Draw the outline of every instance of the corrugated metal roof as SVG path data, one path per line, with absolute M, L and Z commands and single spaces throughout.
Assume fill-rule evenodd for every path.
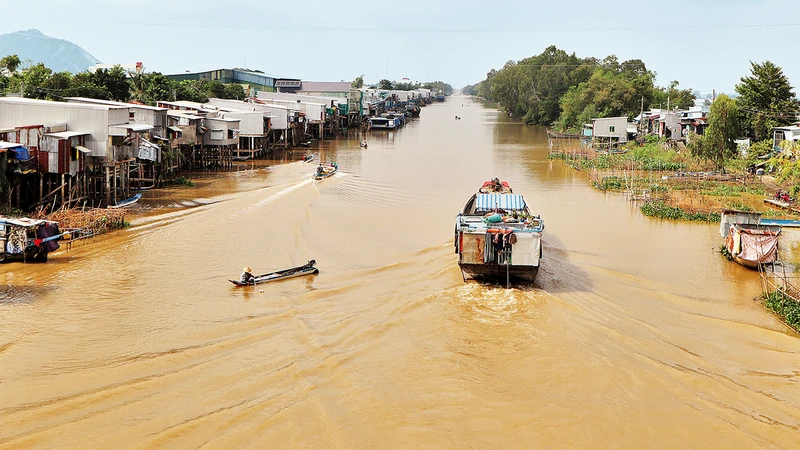
M 65 132 L 46 133 L 43 135 L 58 138 L 56 139 L 63 140 L 68 139 L 72 137 L 78 136 L 91 135 L 87 132 L 69 131 L 63 131 Z
M 351 82 L 317 82 L 303 81 L 301 87 L 300 91 L 313 92 L 338 92 L 349 93 L 351 85 Z
M 17 97 L 0 97 L 0 103 L 37 105 L 60 108 L 87 109 L 106 110 L 106 111 L 114 109 L 123 109 L 123 107 L 117 107 L 109 105 L 105 105 L 82 103 L 59 102 L 46 100 L 33 99 Z
M 136 132 L 140 132 L 152 130 L 155 128 L 151 125 L 141 124 L 129 123 L 127 124 L 110 125 L 109 128 L 112 128 L 130 130 Z
M 87 98 L 83 97 L 66 97 L 65 100 L 77 103 L 95 104 L 121 107 L 136 108 L 155 111 L 164 111 L 168 108 L 155 107 L 147 105 L 143 105 L 124 102 L 119 102 L 107 100 Z
M 20 147 L 23 145 L 21 144 L 8 142 L 4 141 L 0 141 L 0 149 L 6 149 L 11 148 Z

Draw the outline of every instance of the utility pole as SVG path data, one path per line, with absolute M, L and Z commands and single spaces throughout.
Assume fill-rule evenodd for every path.
M 641 132 L 643 128 L 644 119 L 643 114 L 643 110 L 644 98 L 642 95 L 641 101 L 640 116 L 639 127 L 638 125 L 640 132 Z

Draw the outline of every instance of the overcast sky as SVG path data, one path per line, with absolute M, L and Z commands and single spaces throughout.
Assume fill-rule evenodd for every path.
M 539 54 L 550 44 L 582 57 L 616 55 L 621 60 L 640 59 L 658 75 L 657 84 L 664 85 L 677 79 L 682 87 L 703 91 L 731 92 L 741 77 L 749 73 L 749 61 L 761 62 L 769 60 L 783 68 L 793 86 L 800 84 L 800 59 L 794 46 L 800 29 L 797 0 L 673 0 L 652 2 L 608 0 L 380 0 L 364 1 L 342 0 L 136 0 L 0 0 L 0 33 L 35 28 L 49 36 L 73 41 L 104 63 L 130 64 L 142 60 L 147 71 L 158 71 L 166 74 L 245 66 L 279 76 L 314 81 L 351 80 L 363 74 L 368 83 L 384 78 L 399 80 L 404 77 L 417 81 L 442 80 L 457 88 L 483 80 L 488 70 L 501 68 L 505 62 Z

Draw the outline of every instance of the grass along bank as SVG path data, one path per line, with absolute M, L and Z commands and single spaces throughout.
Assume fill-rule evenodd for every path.
M 691 155 L 688 150 L 677 151 L 662 142 L 649 142 L 642 145 L 630 147 L 623 154 L 599 154 L 595 151 L 568 153 L 551 153 L 550 158 L 564 160 L 569 166 L 587 173 L 594 187 L 603 191 L 624 193 L 634 200 L 643 202 L 640 208 L 643 214 L 664 219 L 712 222 L 719 222 L 721 210 L 726 208 L 759 211 L 767 217 L 793 217 L 791 213 L 763 207 L 763 198 L 772 194 L 774 188 L 763 183 L 759 178 L 746 175 L 745 167 L 749 164 L 746 160 L 731 160 L 726 166 L 726 173 L 715 173 L 713 162 Z

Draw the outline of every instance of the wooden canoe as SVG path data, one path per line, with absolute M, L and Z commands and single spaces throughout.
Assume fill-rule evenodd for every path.
M 305 265 L 259 275 L 254 277 L 254 281 L 244 282 L 229 279 L 230 282 L 237 286 L 250 286 L 279 280 L 301 276 L 318 274 L 319 270 L 315 266 L 316 262 L 312 260 Z
M 108 207 L 113 209 L 122 208 L 132 205 L 139 201 L 142 196 L 143 195 L 139 193 L 134 195 L 134 196 L 117 202 L 113 205 L 109 205 Z

